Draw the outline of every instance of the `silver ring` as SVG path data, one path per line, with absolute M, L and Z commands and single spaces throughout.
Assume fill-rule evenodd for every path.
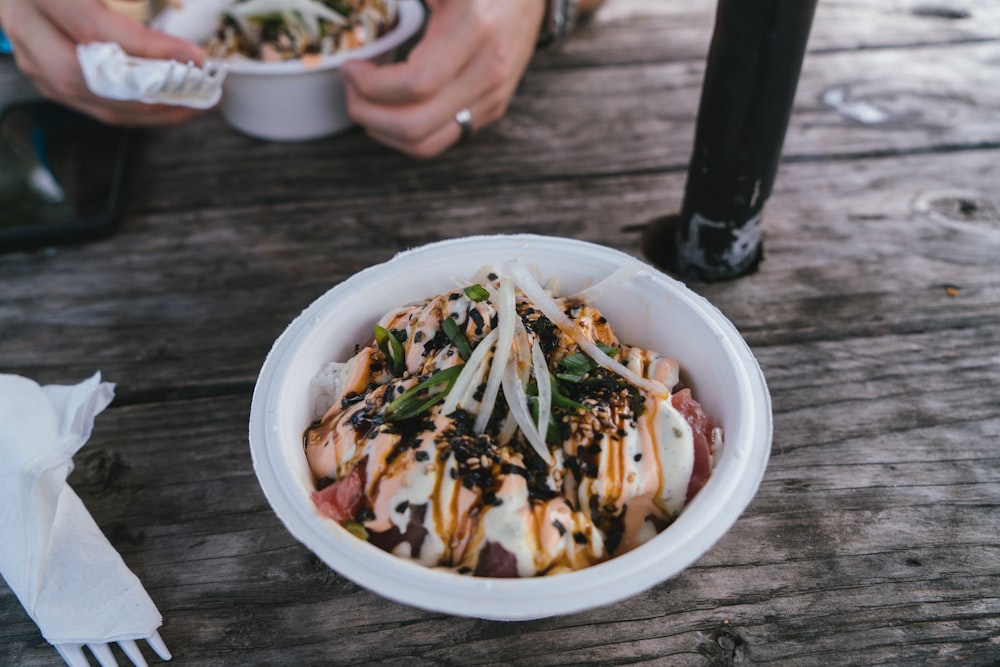
M 454 119 L 459 126 L 461 130 L 460 140 L 464 140 L 473 132 L 472 117 L 470 109 L 467 107 L 461 109 L 455 114 Z

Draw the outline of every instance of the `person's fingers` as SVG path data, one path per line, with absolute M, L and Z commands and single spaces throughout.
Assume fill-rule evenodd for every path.
M 497 108 L 504 108 L 504 102 L 512 95 L 518 80 L 519 68 L 506 62 L 502 54 L 493 57 L 487 52 L 481 57 L 474 59 L 456 79 L 436 96 L 422 103 L 395 105 L 379 104 L 365 97 L 356 89 L 348 88 L 348 112 L 355 121 L 369 129 L 373 135 L 393 138 L 395 144 L 419 144 L 446 125 L 453 124 L 455 112 L 464 107 L 475 107 L 481 112 L 473 117 L 476 129 L 490 124 L 500 117 L 492 111 Z
M 150 28 L 138 21 L 107 9 L 99 0 L 80 0 L 88 5 L 87 11 L 80 10 L 69 12 L 51 5 L 54 0 L 44 0 L 39 3 L 39 9 L 74 43 L 79 44 L 97 41 L 104 42 L 116 42 L 130 55 L 139 57 L 172 59 L 184 62 L 192 61 L 200 65 L 204 62 L 205 52 L 195 44 Z
M 94 95 L 86 86 L 74 45 L 96 39 L 127 43 L 145 42 L 140 55 L 147 57 L 169 57 L 185 61 L 202 59 L 201 50 L 196 46 L 150 30 L 136 21 L 110 12 L 98 1 L 95 6 L 91 0 L 79 0 L 66 18 L 66 7 L 54 6 L 50 0 L 37 0 L 33 3 L 17 2 L 5 7 L 4 16 L 13 43 L 16 62 L 24 74 L 33 80 L 41 95 L 92 116 L 105 123 L 121 125 L 162 125 L 179 123 L 197 116 L 200 111 L 183 107 L 108 100 Z M 108 20 L 85 20 L 78 17 L 91 13 Z M 79 6 L 85 7 L 86 11 L 77 10 Z
M 401 138 L 397 132 L 390 130 L 387 134 L 376 129 L 366 128 L 366 133 L 374 140 L 396 150 L 420 159 L 427 159 L 437 156 L 458 142 L 463 136 L 463 129 L 453 114 L 444 124 L 436 127 L 430 132 L 418 138 L 406 137 Z M 497 120 L 504 114 L 509 98 L 493 91 L 468 107 L 471 115 L 473 131 Z
M 432 10 L 424 36 L 409 54 L 406 61 L 379 66 L 363 61 L 346 62 L 342 69 L 346 84 L 356 90 L 360 95 L 374 103 L 387 104 L 413 104 L 432 98 L 453 81 L 476 55 L 477 50 L 488 37 L 493 22 L 492 11 L 485 13 L 466 11 L 463 3 L 451 2 Z
M 455 123 L 454 127 L 446 126 L 441 128 L 435 133 L 415 143 L 400 141 L 393 136 L 381 135 L 375 131 L 367 131 L 368 136 L 379 143 L 419 159 L 428 159 L 438 155 L 457 142 L 460 136 L 460 129 Z
M 125 52 L 133 56 L 158 59 L 172 59 L 183 63 L 192 62 L 200 66 L 204 63 L 207 54 L 201 47 L 193 43 L 153 29 L 114 13 L 105 27 L 104 40 L 119 43 Z
M 87 92 L 73 44 L 42 13 L 31 11 L 20 11 L 12 14 L 17 21 L 9 30 L 9 35 L 14 47 L 15 61 L 22 72 L 51 96 L 78 98 Z M 24 39 L 29 34 L 32 39 Z
M 484 0 L 427 0 L 431 15 L 423 37 L 404 63 L 380 66 L 366 62 L 347 63 L 343 69 L 349 115 L 375 140 L 416 157 L 432 157 L 452 145 L 461 137 L 461 128 L 455 120 L 455 113 L 464 108 L 471 109 L 474 128 L 479 129 L 496 121 L 504 114 L 530 59 L 541 22 L 542 4 L 534 0 L 511 0 L 501 3 Z
M 167 105 L 155 105 L 138 102 L 110 102 L 98 97 L 96 102 L 81 102 L 74 107 L 108 124 L 134 127 L 172 125 L 181 123 L 199 116 L 203 112 L 199 110 L 186 107 Z

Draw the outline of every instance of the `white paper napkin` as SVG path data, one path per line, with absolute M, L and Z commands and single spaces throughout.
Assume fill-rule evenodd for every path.
M 73 467 L 72 456 L 88 441 L 96 416 L 112 401 L 115 385 L 103 382 L 99 373 L 76 386 L 40 386 L 33 381 L 16 375 L 0 375 L 0 536 L 0 571 L 46 639 L 53 644 L 76 643 L 100 643 L 149 638 L 162 623 L 162 617 L 136 576 L 130 571 L 66 480 Z
M 224 65 L 199 68 L 172 60 L 137 58 L 127 55 L 119 44 L 108 42 L 95 42 L 77 45 L 77 54 L 87 87 L 96 95 L 113 100 L 132 100 L 155 104 L 166 104 L 205 109 L 212 107 L 221 99 L 223 82 L 226 75 L 226 69 Z

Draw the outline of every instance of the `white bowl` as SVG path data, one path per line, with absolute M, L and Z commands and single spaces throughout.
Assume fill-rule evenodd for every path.
M 758 364 L 734 326 L 713 306 L 679 282 L 621 252 L 606 247 L 570 239 L 529 235 L 471 237 L 431 244 L 402 253 L 386 263 L 366 269 L 332 288 L 301 313 L 275 342 L 262 367 L 252 399 L 249 438 L 255 470 L 269 502 L 291 533 L 340 574 L 389 599 L 437 612 L 488 619 L 521 620 L 575 612 L 630 597 L 674 575 L 698 559 L 730 528 L 758 490 L 770 452 L 772 428 L 770 397 Z M 431 569 L 382 551 L 318 514 L 308 494 L 315 488 L 303 449 L 302 434 L 314 417 L 310 382 L 329 361 L 346 361 L 357 343 L 368 338 L 373 324 L 390 309 L 454 288 L 454 278 L 468 279 L 482 266 L 516 258 L 540 271 L 542 278 L 558 277 L 564 294 L 583 289 L 624 265 L 638 263 L 643 268 L 633 280 L 593 304 L 606 315 L 621 340 L 675 357 L 707 414 L 724 429 L 725 443 L 710 479 L 672 525 L 644 545 L 590 568 L 549 577 L 498 579 L 464 576 L 441 569 Z
M 222 115 L 232 127 L 250 136 L 277 141 L 301 141 L 328 136 L 347 129 L 353 124 L 347 113 L 345 92 L 339 67 L 348 60 L 359 59 L 381 62 L 391 60 L 403 44 L 417 33 L 423 24 L 425 12 L 419 0 L 399 0 L 399 21 L 393 30 L 377 40 L 356 49 L 342 51 L 323 57 L 316 63 L 306 65 L 300 60 L 267 62 L 241 57 L 227 58 L 228 68 L 220 107 Z M 181 9 L 167 9 L 154 19 L 153 27 L 195 43 L 204 43 L 214 32 L 219 17 L 217 0 L 188 0 Z

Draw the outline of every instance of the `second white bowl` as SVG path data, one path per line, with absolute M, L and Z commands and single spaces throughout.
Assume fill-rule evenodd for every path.
M 224 84 L 220 109 L 223 116 L 232 127 L 251 136 L 272 141 L 301 141 L 324 137 L 346 130 L 353 124 L 347 113 L 345 91 L 340 72 L 341 65 L 349 60 L 360 59 L 382 62 L 394 58 L 399 48 L 417 33 L 423 24 L 425 12 L 419 0 L 399 0 L 399 21 L 394 29 L 382 37 L 362 47 L 325 56 L 317 63 L 305 64 L 300 60 L 265 62 L 242 57 L 227 59 L 229 71 Z M 194 43 L 203 43 L 214 31 L 219 15 L 214 0 L 190 0 L 180 9 L 168 9 L 156 17 L 152 25 L 158 29 Z

